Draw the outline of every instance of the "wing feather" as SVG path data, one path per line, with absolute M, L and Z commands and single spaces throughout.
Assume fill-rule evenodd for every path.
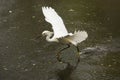
M 67 40 L 76 46 L 78 45 L 76 44 L 83 42 L 81 41 L 87 40 L 85 39 L 89 36 L 88 35 L 86 31 L 75 31 L 73 35 L 72 36 L 68 36 L 67 39 Z
M 42 10 L 45 17 L 45 20 L 51 24 L 52 26 L 52 28 L 54 32 L 54 36 L 52 37 L 56 38 L 60 38 L 65 36 L 68 35 L 67 29 L 66 29 L 62 19 L 56 12 L 53 8 L 49 7 L 42 7 Z

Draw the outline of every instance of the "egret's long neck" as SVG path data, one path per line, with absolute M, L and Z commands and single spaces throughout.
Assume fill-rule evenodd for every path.
M 59 41 L 55 38 L 51 38 L 53 34 L 52 32 L 46 36 L 46 40 L 49 42 L 57 42 Z

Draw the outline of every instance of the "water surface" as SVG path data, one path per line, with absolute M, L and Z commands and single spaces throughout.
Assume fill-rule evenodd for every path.
M 120 44 L 119 29 L 120 23 L 120 7 L 119 5 L 120 1 L 116 0 L 74 0 L 37 0 L 0 0 L 0 80 L 119 80 L 120 78 Z M 76 54 L 75 56 L 76 50 L 74 46 L 62 53 L 62 59 L 69 62 L 70 65 L 58 62 L 55 55 L 58 50 L 66 46 L 54 43 L 50 43 L 46 42 L 44 37 L 42 37 L 36 41 L 34 40 L 36 36 L 41 35 L 42 31 L 47 30 L 52 31 L 51 25 L 45 22 L 41 9 L 42 6 L 50 6 L 54 8 L 62 18 L 69 32 L 74 32 L 75 29 L 83 30 L 87 31 L 89 35 L 88 39 L 79 45 L 80 50 L 84 53 L 81 57 L 81 59 L 77 66 L 78 67 L 74 67 L 76 64 Z

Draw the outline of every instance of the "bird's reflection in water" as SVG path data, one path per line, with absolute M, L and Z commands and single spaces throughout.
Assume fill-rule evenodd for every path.
M 75 66 L 74 66 L 69 63 L 70 62 L 66 62 L 62 61 L 66 64 L 67 64 L 66 68 L 62 70 L 59 70 L 57 73 L 57 74 L 59 78 L 58 80 L 72 80 L 71 75 L 73 71 L 77 68 L 79 62 L 78 60 Z

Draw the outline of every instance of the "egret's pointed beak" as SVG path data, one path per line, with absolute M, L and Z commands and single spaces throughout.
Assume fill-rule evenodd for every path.
M 42 35 L 40 35 L 36 37 L 35 40 L 39 39 L 41 36 Z
M 39 35 L 34 38 L 30 40 L 32 40 L 36 42 L 39 42 L 39 40 L 37 39 L 41 38 L 42 40 L 42 36 L 40 35 Z

